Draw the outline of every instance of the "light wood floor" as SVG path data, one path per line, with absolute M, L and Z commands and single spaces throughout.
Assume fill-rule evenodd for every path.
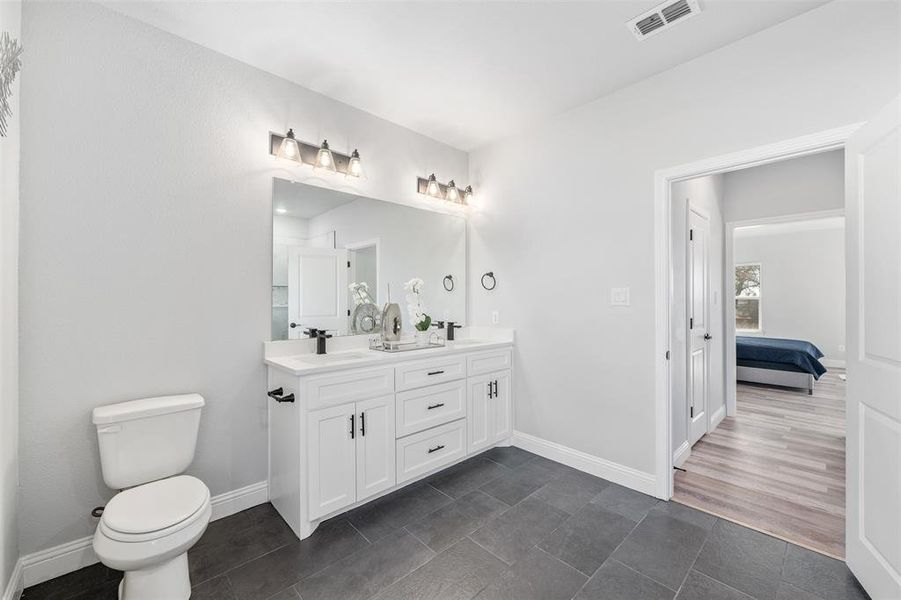
M 845 471 L 845 382 L 838 377 L 843 371 L 831 369 L 816 384 L 812 397 L 807 392 L 759 385 L 738 383 L 738 416 L 726 419 L 711 433 L 706 435 L 694 446 L 690 457 L 683 466 L 686 472 L 676 471 L 674 500 L 837 558 L 844 559 Z

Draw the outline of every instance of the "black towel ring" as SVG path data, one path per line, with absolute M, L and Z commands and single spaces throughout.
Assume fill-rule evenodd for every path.
M 455 286 L 453 278 L 453 275 L 449 274 L 444 277 L 443 282 L 443 286 L 445 290 L 449 292 L 453 291 Z
M 495 289 L 496 285 L 496 279 L 493 272 L 487 272 L 481 276 L 481 284 L 483 288 L 489 291 Z M 486 278 L 490 280 L 490 288 L 486 283 Z

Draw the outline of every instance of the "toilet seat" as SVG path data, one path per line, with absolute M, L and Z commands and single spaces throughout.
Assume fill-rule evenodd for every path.
M 210 501 L 210 492 L 204 483 L 196 478 L 183 475 L 156 481 L 122 491 L 106 504 L 99 526 L 100 531 L 109 539 L 128 543 L 147 542 L 171 535 L 189 526 L 204 515 Z

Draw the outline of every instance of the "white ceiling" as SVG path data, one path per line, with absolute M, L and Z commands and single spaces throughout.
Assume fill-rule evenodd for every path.
M 120 12 L 458 148 L 469 150 L 527 127 L 531 123 L 575 107 L 824 4 L 826 0 L 701 0 L 703 13 L 639 43 L 624 25 L 629 19 L 658 4 L 660 0 L 610 0 L 595 2 L 271 2 L 267 1 L 217 2 L 164 1 L 160 2 L 106 0 L 104 4 Z

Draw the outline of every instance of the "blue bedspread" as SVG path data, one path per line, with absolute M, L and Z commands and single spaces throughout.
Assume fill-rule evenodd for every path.
M 817 360 L 825 355 L 812 343 L 800 340 L 741 336 L 736 336 L 736 356 L 739 366 L 743 361 L 750 363 L 745 366 L 763 366 L 759 363 L 768 363 L 791 367 L 795 370 L 811 374 L 817 379 L 826 372 L 826 368 Z

